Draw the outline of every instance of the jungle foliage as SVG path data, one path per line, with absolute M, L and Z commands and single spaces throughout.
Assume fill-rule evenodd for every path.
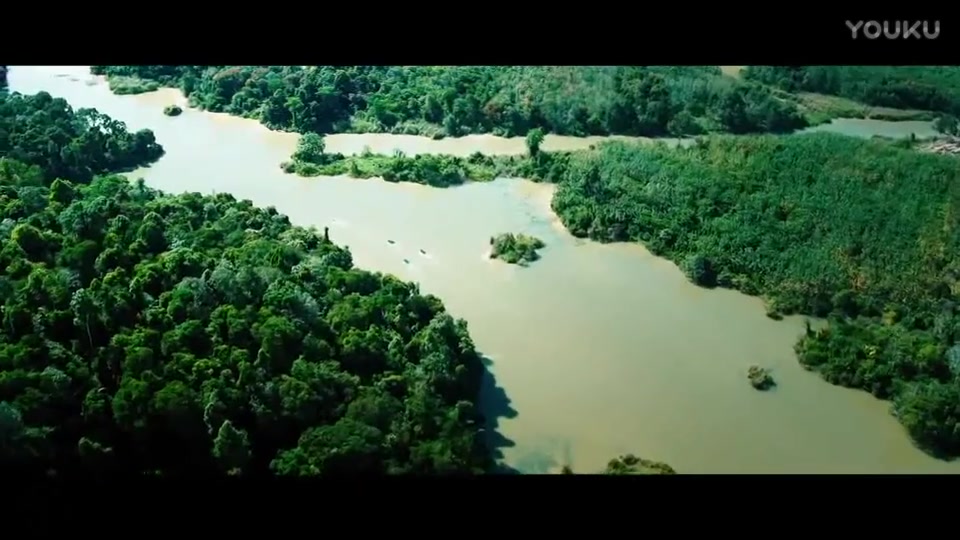
M 772 85 L 791 92 L 801 91 L 840 96 L 871 105 L 899 109 L 916 109 L 960 115 L 960 67 L 954 66 L 751 66 L 742 71 L 742 76 L 748 80 Z
M 523 66 L 309 66 L 93 66 L 94 73 L 114 77 L 134 78 L 181 88 L 197 107 L 257 119 L 269 127 L 305 133 L 384 132 L 442 136 L 481 133 L 523 136 L 536 127 L 557 134 L 580 135 L 622 134 L 651 136 L 692 135 L 708 132 L 787 132 L 807 125 L 794 103 L 779 98 L 762 85 L 726 78 L 716 66 L 659 67 L 655 66 L 577 67 Z
M 78 182 L 89 182 L 95 175 L 115 171 L 131 170 L 141 165 L 153 162 L 163 155 L 163 149 L 156 141 L 152 130 L 141 130 L 130 134 L 124 124 L 92 109 L 73 109 L 64 99 L 52 97 L 49 93 L 41 92 L 34 95 L 9 94 L 0 96 L 0 156 L 39 167 L 46 179 L 68 178 Z
M 573 234 L 603 241 L 640 241 L 654 252 L 678 262 L 699 285 L 729 287 L 766 298 L 772 314 L 801 313 L 830 318 L 830 327 L 806 335 L 797 346 L 801 362 L 834 383 L 866 390 L 877 396 L 893 400 L 895 413 L 916 441 L 928 451 L 939 455 L 960 455 L 960 306 L 956 300 L 960 285 L 960 171 L 955 158 L 919 153 L 896 143 L 821 133 L 789 136 L 710 137 L 686 148 L 608 143 L 591 152 L 573 155 L 560 181 L 552 206 Z
M 62 473 L 85 471 L 165 474 L 202 473 L 307 475 L 370 472 L 403 473 L 469 473 L 487 470 L 490 457 L 482 441 L 482 420 L 475 405 L 483 368 L 463 321 L 449 317 L 438 298 L 421 295 L 414 284 L 353 268 L 350 253 L 313 231 L 291 226 L 287 217 L 226 195 L 166 195 L 116 175 L 99 176 L 113 169 L 144 164 L 162 152 L 149 132 L 127 133 L 122 124 L 91 110 L 72 111 L 64 101 L 43 94 L 8 97 L 0 107 L 4 137 L 0 141 L 0 311 L 0 463 L 20 469 Z
M 537 250 L 545 247 L 545 243 L 540 239 L 533 236 L 523 234 L 504 233 L 490 238 L 491 248 L 489 258 L 499 259 L 510 264 L 525 266 L 539 259 L 540 255 Z

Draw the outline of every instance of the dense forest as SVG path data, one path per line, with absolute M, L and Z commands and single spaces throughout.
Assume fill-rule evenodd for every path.
M 354 269 L 349 252 L 315 231 L 292 226 L 286 217 L 223 194 L 169 196 L 111 174 L 154 161 L 164 153 L 149 130 L 130 134 L 122 123 L 41 92 L 35 96 L 3 95 L 0 109 L 0 328 L 0 461 L 43 470 L 117 470 L 160 473 L 325 474 L 360 472 L 482 472 L 491 466 L 475 401 L 482 368 L 463 321 L 452 320 L 439 301 L 392 277 Z M 920 447 L 937 456 L 960 456 L 960 258 L 960 177 L 955 158 L 918 153 L 899 143 L 811 133 L 797 136 L 711 136 L 685 148 L 607 142 L 586 153 L 540 152 L 541 137 L 528 137 L 529 156 L 505 157 L 326 155 L 322 136 L 306 136 L 285 169 L 309 176 L 336 173 L 446 186 L 505 173 L 559 183 L 553 207 L 572 234 L 602 241 L 638 241 L 675 262 L 699 285 L 730 287 L 765 297 L 772 317 L 798 312 L 830 319 L 828 328 L 808 331 L 796 346 L 801 362 L 834 383 L 862 389 L 892 401 L 894 412 Z M 129 86 L 179 85 L 201 107 L 260 119 L 271 127 L 307 132 L 380 131 L 423 133 L 568 133 L 689 134 L 703 132 L 786 131 L 804 123 L 791 103 L 774 97 L 763 85 L 843 96 L 880 106 L 920 108 L 958 114 L 956 96 L 943 83 L 957 77 L 952 68 L 907 68 L 861 67 L 749 68 L 746 83 L 719 76 L 713 68 L 465 68 L 98 66 L 97 71 Z M 606 472 L 619 475 L 647 462 L 632 456 Z
M 766 298 L 771 317 L 800 313 L 831 318 L 830 329 L 810 333 L 797 345 L 801 362 L 834 383 L 864 389 L 881 398 L 893 399 L 896 414 L 923 449 L 938 455 L 960 455 L 960 308 L 952 299 L 959 277 L 957 221 L 960 207 L 960 169 L 953 158 L 916 153 L 905 142 L 870 141 L 824 133 L 786 136 L 709 137 L 687 148 L 605 142 L 592 152 L 546 153 L 512 157 L 388 156 L 347 157 L 323 154 L 321 137 L 312 144 L 321 154 L 294 156 L 324 164 L 319 172 L 367 176 L 409 166 L 412 174 L 392 179 L 440 186 L 457 185 L 465 178 L 488 180 L 499 174 L 558 182 L 553 208 L 573 235 L 604 241 L 641 241 L 658 254 L 678 262 L 696 284 L 729 287 Z M 446 167 L 450 181 L 433 181 L 423 170 Z
M 832 318 L 829 328 L 808 334 L 798 345 L 801 362 L 834 383 L 864 389 L 881 398 L 893 398 L 896 414 L 919 444 L 933 454 L 960 455 L 960 307 L 954 299 L 960 284 L 960 170 L 954 158 L 919 153 L 885 141 L 868 141 L 828 133 L 784 136 L 711 137 L 687 148 L 670 149 L 663 145 L 604 144 L 595 152 L 575 155 L 564 174 L 552 205 L 571 233 L 604 241 L 641 241 L 653 251 L 680 263 L 694 282 L 704 286 L 725 286 L 766 297 L 772 314 L 797 312 Z
M 752 66 L 742 71 L 742 76 L 748 80 L 775 86 L 791 92 L 804 91 L 840 96 L 876 106 L 904 109 L 919 109 L 960 115 L 960 67 L 954 66 Z
M 46 179 L 67 178 L 80 182 L 89 182 L 96 174 L 133 169 L 143 164 L 153 162 L 163 154 L 163 149 L 156 141 L 152 131 L 146 129 L 130 134 L 124 124 L 92 109 L 80 109 L 76 111 L 62 98 L 55 98 L 44 91 L 34 95 L 25 96 L 16 93 L 2 96 L 0 103 L 0 156 L 40 167 Z
M 0 462 L 22 469 L 62 473 L 80 470 L 166 474 L 218 472 L 237 474 L 273 473 L 295 475 L 370 472 L 472 473 L 487 470 L 489 460 L 475 403 L 483 367 L 463 323 L 448 316 L 438 298 L 420 295 L 415 285 L 353 268 L 350 253 L 314 231 L 291 226 L 286 217 L 224 194 L 167 196 L 120 176 L 96 176 L 110 169 L 144 163 L 161 152 L 149 133 L 128 134 L 122 124 L 90 110 L 73 111 L 62 101 L 42 94 L 11 97 L 3 103 L 0 155 L 0 292 Z
M 807 125 L 794 103 L 776 97 L 764 86 L 723 76 L 716 66 L 656 67 L 610 67 L 408 66 L 404 67 L 346 66 L 93 66 L 94 73 L 108 76 L 115 90 L 136 91 L 135 79 L 181 88 L 196 107 L 257 119 L 272 128 L 306 133 L 363 132 L 388 132 L 442 136 L 481 133 L 520 136 L 535 128 L 568 135 L 694 135 L 706 132 L 787 132 Z M 154 86 L 143 84 L 142 92 Z

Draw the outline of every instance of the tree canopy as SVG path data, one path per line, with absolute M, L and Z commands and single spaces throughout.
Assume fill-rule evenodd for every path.
M 872 105 L 902 109 L 919 109 L 960 115 L 960 67 L 954 66 L 751 66 L 741 72 L 746 79 L 773 85 L 789 91 L 806 91 L 841 96 Z
M 129 170 L 156 160 L 163 155 L 163 148 L 156 142 L 153 132 L 147 129 L 129 133 L 124 123 L 113 119 L 93 109 L 80 109 L 76 111 L 62 98 L 55 98 L 45 91 L 32 95 L 11 94 L 0 97 L 0 156 L 40 167 L 43 179 L 65 178 L 80 182 L 89 182 L 95 175 L 115 171 Z
M 390 66 L 93 66 L 94 72 L 114 78 L 136 78 L 181 88 L 197 107 L 257 119 L 271 128 L 320 133 L 366 131 L 455 136 L 478 132 L 523 136 L 538 127 L 553 133 L 575 135 L 691 135 L 722 130 L 735 133 L 790 131 L 807 125 L 794 103 L 779 98 L 763 86 L 726 77 L 714 66 L 658 67 L 652 66 L 580 67 L 488 66 Z
M 491 247 L 489 257 L 502 260 L 510 264 L 525 266 L 540 259 L 539 249 L 545 247 L 545 243 L 541 239 L 520 233 L 503 233 L 489 239 Z
M 676 261 L 698 285 L 730 287 L 765 298 L 771 317 L 798 313 L 830 318 L 832 324 L 825 330 L 808 333 L 797 346 L 801 362 L 834 383 L 864 389 L 881 398 L 893 399 L 897 415 L 923 449 L 935 454 L 960 455 L 960 359 L 960 313 L 954 297 L 960 277 L 958 218 L 960 171 L 953 158 L 916 152 L 907 142 L 865 140 L 826 133 L 781 136 L 711 136 L 686 147 L 606 142 L 593 151 L 560 153 L 538 151 L 534 156 L 452 158 L 448 156 L 422 156 L 418 163 L 448 163 L 457 182 L 429 182 L 437 186 L 458 184 L 460 178 L 491 179 L 498 173 L 558 182 L 552 206 L 572 234 L 601 241 L 639 241 L 656 253 Z M 322 169 L 366 176 L 384 173 L 410 159 L 399 156 L 337 157 Z M 425 176 L 414 174 L 393 179 L 426 183 Z
M 638 457 L 632 454 L 628 454 L 611 460 L 606 467 L 602 474 L 609 475 L 672 475 L 677 473 L 670 465 L 665 463 L 646 459 Z
M 95 66 L 131 92 L 163 85 L 180 86 L 197 106 L 258 119 L 270 127 L 309 133 L 285 169 L 309 176 L 332 172 L 446 186 L 503 172 L 559 183 L 552 207 L 573 235 L 604 241 L 638 241 L 676 262 L 701 286 L 724 286 L 765 297 L 772 317 L 796 312 L 829 318 L 829 327 L 808 331 L 796 346 L 801 362 L 834 383 L 866 390 L 893 402 L 894 412 L 920 447 L 939 456 L 960 456 L 960 234 L 960 169 L 953 158 L 917 153 L 903 144 L 826 134 L 706 137 L 685 148 L 607 142 L 585 152 L 553 153 L 541 150 L 542 133 L 648 135 L 788 131 L 805 124 L 792 101 L 783 100 L 766 86 L 842 96 L 885 107 L 910 107 L 943 112 L 940 129 L 954 132 L 959 101 L 955 67 L 750 67 L 739 82 L 710 67 L 439 67 Z M 149 163 L 164 153 L 148 129 L 130 134 L 121 122 L 45 94 L 4 94 L 0 109 L 0 342 L 0 460 L 60 472 L 80 468 L 164 473 L 203 472 L 306 475 L 366 472 L 480 472 L 490 467 L 476 403 L 482 368 L 465 324 L 446 313 L 440 301 L 395 278 L 353 268 L 351 254 L 315 231 L 292 226 L 285 216 L 227 196 L 167 195 L 110 174 Z M 320 132 L 381 131 L 455 135 L 486 132 L 527 136 L 528 155 L 507 158 L 431 156 L 343 156 L 326 153 Z M 641 463 L 633 457 L 610 465 L 615 474 Z
M 292 226 L 286 217 L 225 194 L 205 196 L 195 193 L 169 196 L 115 175 L 91 177 L 113 167 L 130 166 L 162 149 L 143 135 L 126 133 L 122 124 L 91 110 L 73 111 L 62 101 L 42 94 L 12 97 L 0 107 L 8 135 L 0 148 L 0 299 L 0 461 L 19 468 L 60 473 L 81 470 L 166 474 L 197 473 L 310 475 L 367 472 L 408 473 L 467 473 L 485 471 L 491 458 L 482 443 L 482 420 L 475 405 L 483 368 L 463 321 L 451 318 L 439 300 L 398 279 L 353 268 L 350 254 L 314 231 Z
M 801 313 L 831 317 L 831 325 L 820 332 L 811 332 L 797 345 L 801 362 L 838 384 L 864 389 L 882 398 L 893 398 L 898 417 L 924 449 L 937 454 L 960 455 L 960 330 L 960 308 L 954 298 L 960 284 L 960 170 L 954 158 L 920 153 L 893 143 L 822 133 L 786 136 L 710 137 L 686 148 L 606 142 L 593 152 L 574 154 L 560 180 L 552 206 L 573 234 L 603 241 L 641 241 L 656 253 L 680 263 L 698 284 L 729 287 L 765 297 L 772 313 Z

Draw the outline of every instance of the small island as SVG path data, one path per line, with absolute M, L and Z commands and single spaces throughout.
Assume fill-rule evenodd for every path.
M 177 105 L 169 105 L 164 108 L 163 113 L 167 116 L 175 117 L 181 115 L 183 111 L 182 108 Z
M 612 460 L 611 460 L 600 474 L 607 475 L 673 475 L 678 473 L 668 464 L 638 457 L 632 454 L 628 454 Z M 564 465 L 561 470 L 560 474 L 567 475 L 577 474 L 573 470 L 569 465 Z
M 756 365 L 753 365 L 748 368 L 747 376 L 750 383 L 755 389 L 765 391 L 777 385 L 770 373 L 770 370 Z
M 609 475 L 655 475 L 676 474 L 676 471 L 669 465 L 665 463 L 641 458 L 632 454 L 628 454 L 615 459 L 611 460 L 602 474 Z
M 489 239 L 492 247 L 489 257 L 495 259 L 499 259 L 511 264 L 516 264 L 524 266 L 541 258 L 536 251 L 546 246 L 544 242 L 536 237 L 520 234 L 505 233 Z
M 118 95 L 137 95 L 157 91 L 160 87 L 160 83 L 156 81 L 146 80 L 138 77 L 111 75 L 107 75 L 108 86 L 112 92 Z M 102 73 L 92 70 L 95 75 L 102 75 Z

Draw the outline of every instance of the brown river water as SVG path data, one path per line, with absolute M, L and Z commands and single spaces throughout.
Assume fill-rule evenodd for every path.
M 572 238 L 548 207 L 553 187 L 510 178 L 447 189 L 336 177 L 305 179 L 283 174 L 278 166 L 294 149 L 298 136 L 270 131 L 254 121 L 187 109 L 177 118 L 163 116 L 163 106 L 186 101 L 177 90 L 163 90 L 140 96 L 116 96 L 84 67 L 11 67 L 10 89 L 28 94 L 42 90 L 67 100 L 75 107 L 94 107 L 136 129 L 151 128 L 168 153 L 157 164 L 132 174 L 165 191 L 228 192 L 262 206 L 273 205 L 299 225 L 329 226 L 333 240 L 350 247 L 358 266 L 419 282 L 423 291 L 439 295 L 453 315 L 466 319 L 479 349 L 492 360 L 484 402 L 496 422 L 504 462 L 526 473 L 554 472 L 567 463 L 580 472 L 598 471 L 611 457 L 628 452 L 669 463 L 682 473 L 908 473 L 960 472 L 960 464 L 934 460 L 913 447 L 886 404 L 862 392 L 832 386 L 800 367 L 791 348 L 803 330 L 803 318 L 770 321 L 760 300 L 727 290 L 705 290 L 691 285 L 673 263 L 650 255 L 641 245 L 604 245 Z M 434 141 L 423 137 L 351 134 L 326 137 L 328 152 L 357 153 L 368 147 L 375 152 L 497 154 L 524 152 L 524 140 L 479 136 Z M 527 269 L 485 259 L 489 236 L 502 232 L 531 232 L 547 242 L 542 259 Z M 906 126 L 888 122 L 840 121 L 832 129 L 857 135 L 927 133 L 929 123 Z M 750 388 L 745 371 L 753 362 L 771 367 L 780 386 L 766 394 Z M 547 136 L 545 150 L 582 148 L 599 140 Z

